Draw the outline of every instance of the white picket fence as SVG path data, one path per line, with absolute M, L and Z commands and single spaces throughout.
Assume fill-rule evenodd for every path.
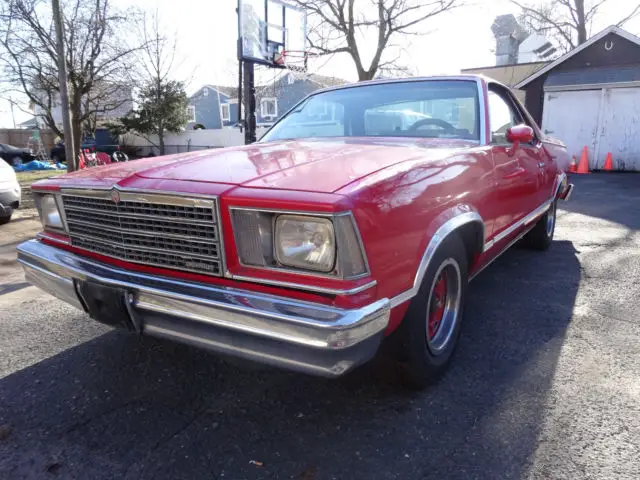
M 178 134 L 172 134 L 170 133 L 165 135 L 165 153 L 169 154 L 215 148 L 244 145 L 244 131 L 241 132 L 238 128 L 230 128 L 217 129 L 188 130 Z M 152 152 L 157 155 L 159 151 L 145 138 L 132 134 L 123 135 L 122 142 L 126 145 L 139 148 L 140 156 L 145 156 Z M 259 139 L 264 133 L 267 128 L 258 127 L 257 136 Z M 150 138 L 157 144 L 157 137 Z

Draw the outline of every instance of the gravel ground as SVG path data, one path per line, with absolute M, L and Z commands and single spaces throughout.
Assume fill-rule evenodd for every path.
M 472 282 L 465 326 L 455 364 L 440 383 L 421 393 L 403 391 L 386 364 L 377 361 L 336 382 L 219 358 L 191 348 L 108 330 L 83 314 L 25 284 L 15 265 L 14 245 L 37 230 L 36 220 L 30 217 L 0 229 L 0 478 L 105 478 L 350 479 L 530 479 L 640 479 L 640 174 L 595 174 L 575 178 L 576 188 L 572 201 L 561 206 L 554 246 L 543 254 L 514 247 Z

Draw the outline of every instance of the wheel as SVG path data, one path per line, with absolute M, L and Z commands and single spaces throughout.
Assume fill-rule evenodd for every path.
M 1 216 L 0 219 L 0 225 L 3 225 L 9 223 L 11 219 L 12 214 L 7 215 L 9 216 Z
M 557 207 L 557 200 L 554 200 L 547 212 L 541 217 L 531 231 L 528 232 L 524 238 L 525 245 L 529 248 L 542 251 L 548 249 L 552 242 L 555 230 Z
M 22 165 L 23 161 L 21 157 L 20 156 L 16 156 L 11 159 L 11 164 L 13 167 L 17 167 Z
M 406 385 L 413 388 L 423 388 L 438 379 L 446 370 L 451 360 L 457 344 L 463 316 L 468 282 L 468 270 L 466 249 L 460 237 L 455 233 L 448 236 L 435 253 L 426 272 L 417 296 L 413 298 L 404 319 L 397 332 L 399 349 L 398 353 L 401 372 Z
M 56 164 L 60 163 L 60 159 L 58 155 L 53 155 L 51 158 L 52 162 L 55 164 Z
M 118 162 L 123 162 L 128 161 L 128 156 L 123 152 L 119 151 L 115 151 L 114 153 L 113 151 L 112 157 L 113 161 Z

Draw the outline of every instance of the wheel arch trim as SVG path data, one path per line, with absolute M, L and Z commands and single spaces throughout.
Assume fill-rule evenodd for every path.
M 435 253 L 442 243 L 453 233 L 470 224 L 480 224 L 482 235 L 482 240 L 481 245 L 484 245 L 485 237 L 484 222 L 479 213 L 471 209 L 467 206 L 460 205 L 444 212 L 435 219 L 432 225 L 441 225 L 435 231 L 431 237 L 423 254 L 414 278 L 413 284 L 411 288 L 397 295 L 390 299 L 391 306 L 392 308 L 406 302 L 416 296 Z M 443 216 L 446 220 L 442 224 Z

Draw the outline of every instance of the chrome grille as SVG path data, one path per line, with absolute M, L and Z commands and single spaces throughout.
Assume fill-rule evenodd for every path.
M 91 192 L 87 195 L 63 193 L 64 213 L 73 246 L 127 261 L 149 265 L 221 276 L 223 270 L 217 216 L 216 200 L 156 194 L 141 194 L 129 192 L 119 192 L 120 202 L 116 203 L 110 198 L 111 192 Z

